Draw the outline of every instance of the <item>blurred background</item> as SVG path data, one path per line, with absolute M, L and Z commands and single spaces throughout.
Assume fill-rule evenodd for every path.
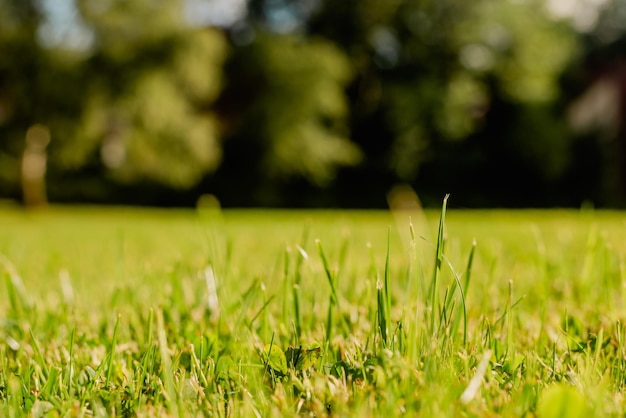
M 389 191 L 400 185 L 416 192 L 425 206 L 440 206 L 443 195 L 450 192 L 455 207 L 626 207 L 626 0 L 18 0 L 0 0 L 0 197 L 37 207 L 47 202 L 171 206 L 195 206 L 201 196 L 225 207 L 282 207 L 387 208 Z

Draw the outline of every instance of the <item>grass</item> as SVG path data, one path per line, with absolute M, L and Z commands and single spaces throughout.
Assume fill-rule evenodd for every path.
M 267 416 L 280 415 L 385 416 L 419 413 L 423 416 L 532 416 L 545 417 L 624 416 L 626 373 L 625 287 L 626 217 L 621 212 L 585 211 L 465 211 L 448 207 L 445 199 L 441 210 L 422 213 L 269 211 L 205 212 L 83 208 L 52 208 L 46 212 L 24 213 L 10 208 L 0 209 L 0 278 L 4 297 L 0 298 L 0 416 Z

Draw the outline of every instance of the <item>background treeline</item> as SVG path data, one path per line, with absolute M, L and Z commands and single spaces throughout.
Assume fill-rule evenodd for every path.
M 598 206 L 623 207 L 626 195 L 626 0 L 564 2 L 555 0 L 113 0 L 0 0 L 0 197 L 21 199 L 29 132 L 50 132 L 45 147 L 47 193 L 50 201 L 163 205 L 193 205 L 201 194 L 214 193 L 224 206 L 352 207 L 385 207 L 388 190 L 399 184 L 410 184 L 426 205 L 439 204 L 444 193 L 452 193 L 456 206 L 578 206 L 588 201 Z

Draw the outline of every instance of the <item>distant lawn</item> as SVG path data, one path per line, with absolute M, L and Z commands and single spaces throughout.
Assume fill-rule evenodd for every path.
M 226 416 L 326 415 L 353 416 L 415 414 L 426 416 L 616 416 L 625 414 L 623 387 L 626 383 L 626 239 L 626 214 L 618 212 L 542 211 L 467 211 L 448 207 L 443 234 L 438 236 L 440 211 L 416 213 L 305 211 L 176 211 L 121 208 L 56 208 L 28 214 L 11 208 L 0 209 L 0 275 L 3 279 L 0 303 L 0 416 L 20 416 L 24 411 L 36 416 L 180 415 L 184 412 Z M 442 254 L 434 270 L 437 248 Z

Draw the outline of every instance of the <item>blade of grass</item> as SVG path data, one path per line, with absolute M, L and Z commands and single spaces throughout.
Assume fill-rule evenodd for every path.
M 302 334 L 301 300 L 301 285 L 302 273 L 301 269 L 304 261 L 308 260 L 308 255 L 304 248 L 308 240 L 309 229 L 306 225 L 301 236 L 299 245 L 297 246 L 298 254 L 294 271 L 294 275 L 292 287 L 292 293 L 295 327 L 296 344 L 298 342 Z
M 240 324 L 245 323 L 245 317 L 252 302 L 257 294 L 261 288 L 259 279 L 254 279 L 248 288 L 243 292 L 238 301 L 227 308 L 228 313 L 237 312 L 238 314 L 236 318 L 233 322 L 233 329 L 239 328 Z
M 120 320 L 121 315 L 118 313 L 116 320 L 113 333 L 110 350 L 108 355 L 107 360 L 106 387 L 110 387 L 111 382 L 111 378 L 113 371 L 113 361 L 115 354 L 117 342 L 117 338 Z
M 33 348 L 35 352 L 44 376 L 47 379 L 49 375 L 49 370 L 47 366 L 39 346 L 38 342 L 34 335 L 31 328 L 30 328 L 29 332 Z
M 463 319 L 463 345 L 465 345 L 467 341 L 467 310 L 465 298 L 465 289 L 461 285 L 460 278 L 458 274 L 447 257 L 443 256 L 443 257 L 452 273 L 454 278 L 454 284 L 459 290 L 460 297 L 461 299 Z M 452 330 L 455 331 L 454 327 Z M 452 298 L 449 299 L 452 300 Z
M 288 305 L 289 299 L 288 295 L 289 291 L 290 274 L 291 251 L 291 247 L 287 246 L 284 251 L 283 256 L 284 256 L 283 263 L 283 269 L 282 292 L 282 317 L 283 323 L 288 323 L 289 312 L 288 311 Z
M 331 289 L 331 293 L 328 307 L 326 329 L 326 339 L 329 343 L 332 337 L 333 327 L 334 306 L 338 304 L 338 299 L 336 290 L 335 279 L 331 271 L 328 261 L 326 257 L 321 243 L 319 239 L 315 241 L 322 261 L 322 262 L 325 273 Z
M 386 323 L 390 323 L 391 319 L 391 306 L 390 283 L 390 241 L 391 227 L 389 227 L 387 232 L 387 242 L 385 263 L 384 272 L 384 281 L 385 303 L 385 311 Z
M 248 328 L 251 330 L 253 324 L 263 312 L 265 312 L 267 307 L 271 302 L 274 299 L 275 295 L 271 295 L 264 303 L 261 307 L 253 317 L 247 324 Z
M 422 292 L 421 267 L 418 263 L 418 253 L 415 229 L 412 218 L 409 216 L 410 250 L 410 267 L 412 268 L 410 285 L 408 295 L 414 294 L 415 305 L 413 323 L 409 330 L 410 334 L 409 357 L 414 362 L 418 356 L 420 351 L 419 344 L 419 334 L 418 330 L 424 323 L 420 320 L 424 318 L 423 307 L 424 305 L 420 299 L 425 292 Z
M 384 291 L 383 284 L 378 281 L 377 286 L 377 319 L 379 327 L 379 331 L 381 335 L 383 344 L 386 348 L 388 340 L 387 333 L 387 324 L 385 310 Z
M 513 351 L 513 321 L 511 317 L 512 315 L 512 311 L 510 308 L 507 312 L 506 321 L 507 330 L 506 333 L 507 337 L 506 340 L 507 346 L 505 352 L 505 358 L 508 358 L 509 354 Z M 513 300 L 513 281 L 509 279 L 509 306 L 512 306 Z
M 350 236 L 346 234 L 342 237 L 342 241 L 340 246 L 338 262 L 338 270 L 336 276 L 338 277 L 345 266 L 345 262 L 346 260 L 350 242 L 349 237 Z
M 71 386 L 73 371 L 74 363 L 73 365 L 74 353 L 74 345 L 76 329 L 75 326 L 72 330 L 70 337 L 69 358 L 69 362 L 67 371 L 66 382 L 65 382 L 67 390 L 71 393 Z
M 153 368 L 156 363 L 156 347 L 153 343 L 154 310 L 152 307 L 149 311 L 147 330 L 145 351 L 141 362 L 137 369 L 136 375 L 139 376 L 138 382 L 135 393 L 135 399 L 136 405 L 140 405 L 144 394 L 144 389 L 146 381 L 146 377 L 153 372 Z
M 297 258 L 292 289 L 293 304 L 295 321 L 296 335 L 297 339 L 301 338 L 302 332 L 301 301 L 301 268 L 303 261 L 308 260 L 308 255 L 302 246 L 298 246 L 298 251 L 299 255 Z
M 178 397 L 175 390 L 171 356 L 169 353 L 168 345 L 162 310 L 160 309 L 156 311 L 157 333 L 162 369 L 162 378 L 164 382 L 165 393 L 167 398 L 167 408 L 173 416 L 179 416 L 178 411 Z
M 272 370 L 268 367 L 270 360 L 270 355 L 272 351 L 274 344 L 275 334 L 276 333 L 272 332 L 270 343 L 267 350 L 267 355 L 265 356 L 262 355 L 263 362 L 264 370 L 263 379 L 266 375 L 268 371 L 273 375 Z M 261 352 L 263 355 L 263 350 L 262 348 Z
M 377 319 L 382 340 L 384 346 L 388 348 L 390 341 L 389 330 L 391 306 L 389 279 L 389 275 L 390 239 L 390 227 L 388 227 L 387 243 L 384 272 L 383 280 L 382 284 L 377 277 Z M 375 265 L 371 267 L 375 272 Z M 372 253 L 372 263 L 374 262 Z
M 464 284 L 463 288 L 465 292 L 466 292 L 469 286 L 474 257 L 477 244 L 476 239 L 473 239 L 472 243 L 472 247 L 470 251 L 470 256 L 469 254 L 467 266 L 464 277 Z
M 335 280 L 331 271 L 330 266 L 326 257 L 321 243 L 319 239 L 316 242 L 316 243 L 322 262 L 325 273 L 331 289 L 331 296 L 333 303 L 337 303 L 338 299 L 335 284 Z
M 60 367 L 54 366 L 49 369 L 50 373 L 45 383 L 41 389 L 40 395 L 44 398 L 51 398 L 59 393 L 59 384 L 62 379 L 62 371 Z
M 433 336 L 435 332 L 435 323 L 437 311 L 437 304 L 438 282 L 441 268 L 444 242 L 444 228 L 446 211 L 449 194 L 446 194 L 443 200 L 439 224 L 438 234 L 437 238 L 435 262 L 429 295 L 430 297 L 430 332 Z
M 216 322 L 220 320 L 220 307 L 218 295 L 217 282 L 214 271 L 212 265 L 208 265 L 204 271 L 205 282 L 207 290 L 207 294 L 206 305 L 209 315 L 212 320 Z
M 476 246 L 476 242 L 477 241 L 473 240 L 472 245 L 468 259 L 467 267 L 465 272 L 463 276 L 464 280 L 463 287 L 460 289 L 464 292 L 466 292 L 468 288 L 470 279 L 474 256 Z M 452 286 L 447 298 L 445 299 L 447 308 L 451 303 L 458 285 L 461 283 L 457 283 L 456 279 L 452 284 Z M 448 265 L 451 266 L 451 262 L 447 261 Z
M 30 312 L 33 306 L 33 302 L 29 297 L 21 277 L 18 273 L 16 268 L 4 254 L 0 253 L 0 262 L 4 267 L 7 274 L 7 287 L 11 311 L 15 316 L 17 318 L 23 318 L 25 313 Z

